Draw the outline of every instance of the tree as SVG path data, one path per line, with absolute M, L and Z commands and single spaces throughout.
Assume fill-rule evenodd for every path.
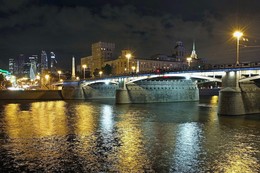
M 102 72 L 103 70 L 104 75 L 108 75 L 112 74 L 112 66 L 108 64 L 107 64 L 102 68 Z
M 0 88 L 1 90 L 4 86 L 5 77 L 4 76 L 1 72 L 0 75 Z
M 99 73 L 100 70 L 96 68 L 93 73 L 94 77 L 98 77 Z

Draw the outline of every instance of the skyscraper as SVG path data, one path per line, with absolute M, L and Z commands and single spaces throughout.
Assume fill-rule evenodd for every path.
M 40 68 L 41 66 L 41 71 L 49 69 L 48 68 L 48 60 L 47 53 L 43 50 L 41 53 L 41 63 Z
M 15 64 L 15 59 L 14 58 L 10 58 L 9 61 L 9 72 L 12 74 L 14 74 L 15 65 L 16 63 Z
M 55 65 L 57 62 L 55 58 L 55 56 L 54 52 L 50 52 L 51 58 L 51 63 L 50 67 L 51 73 L 55 73 L 56 72 L 56 68 Z
M 15 65 L 14 74 L 19 75 L 17 76 L 22 76 L 24 74 L 24 70 L 25 62 L 24 54 L 20 54 L 19 57 L 18 57 L 16 62 L 17 62 Z
M 34 80 L 36 75 L 37 75 L 39 69 L 37 69 L 38 59 L 38 55 L 33 55 L 29 57 L 29 63 L 26 64 L 28 64 L 27 67 L 27 73 L 31 80 Z

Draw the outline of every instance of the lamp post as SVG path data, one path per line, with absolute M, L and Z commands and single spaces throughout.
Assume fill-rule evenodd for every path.
M 101 71 L 99 71 L 100 79 L 102 76 L 103 72 Z
M 239 31 L 235 31 L 233 34 L 233 36 L 237 38 L 237 53 L 236 60 L 236 64 L 239 64 L 239 41 L 240 39 L 243 35 L 243 33 Z
M 49 90 L 48 83 L 50 77 L 47 73 L 45 76 L 46 81 L 46 85 Z
M 132 72 L 135 73 L 135 66 L 132 66 Z
M 130 69 L 129 71 L 129 59 L 133 56 L 129 53 L 125 55 L 127 59 L 127 71 L 129 74 Z
M 192 58 L 191 57 L 187 57 L 187 59 L 186 59 L 188 63 L 189 68 L 190 67 Z
M 87 66 L 85 63 L 83 66 L 82 64 L 83 70 L 83 79 L 85 79 L 85 70 Z
M 60 77 L 61 71 L 59 71 L 61 70 L 57 71 L 59 76 L 59 80 L 60 82 Z

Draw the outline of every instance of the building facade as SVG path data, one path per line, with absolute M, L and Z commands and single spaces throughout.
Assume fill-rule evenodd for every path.
M 180 61 L 176 61 L 174 57 L 161 54 L 157 54 L 145 59 L 144 58 L 134 57 L 132 54 L 130 59 L 127 58 L 127 54 L 131 54 L 131 50 L 122 50 L 121 54 L 118 59 L 110 61 L 105 62 L 105 64 L 111 65 L 112 69 L 112 75 L 121 75 L 125 74 L 142 73 L 159 73 L 169 71 L 179 70 L 183 67 L 184 63 Z
M 131 51 L 126 49 L 121 51 L 121 55 L 118 56 L 118 58 L 114 58 L 114 54 L 115 44 L 113 43 L 108 43 L 100 42 L 92 44 L 92 55 L 90 56 L 81 58 L 81 66 L 86 65 L 84 70 L 87 70 L 92 77 L 95 70 L 101 71 L 104 67 L 108 65 L 112 68 L 111 75 L 120 75 L 136 73 L 154 73 L 152 72 L 158 73 L 170 71 L 177 71 L 181 70 L 188 69 L 191 64 L 197 65 L 201 62 L 197 56 L 195 49 L 195 42 L 193 45 L 193 49 L 191 55 L 189 56 L 182 42 L 181 41 L 177 41 L 173 51 L 172 55 L 156 54 L 148 58 L 135 57 Z
M 9 67 L 9 71 L 11 74 L 15 74 L 14 73 L 16 63 L 14 58 L 9 58 L 9 65 L 8 63 Z
M 48 57 L 46 51 L 43 50 L 41 53 L 41 71 L 48 70 Z
M 174 47 L 172 57 L 176 58 L 175 59 L 175 61 L 179 61 L 183 62 L 187 60 L 186 59 L 187 54 L 186 50 L 182 41 L 177 41 L 175 46 Z
M 99 42 L 92 44 L 92 55 L 90 56 L 85 57 L 81 58 L 81 67 L 84 65 L 86 65 L 86 69 L 83 70 L 87 70 L 90 74 L 93 74 L 95 70 L 96 70 L 100 71 L 104 65 L 105 62 L 113 60 L 115 56 L 114 53 L 115 48 L 115 44 L 113 43 L 102 42 Z

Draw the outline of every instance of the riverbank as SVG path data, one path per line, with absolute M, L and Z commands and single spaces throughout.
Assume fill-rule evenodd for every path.
M 0 90 L 0 100 L 59 100 L 63 99 L 61 92 L 61 90 L 20 90 L 16 91 L 6 90 Z

